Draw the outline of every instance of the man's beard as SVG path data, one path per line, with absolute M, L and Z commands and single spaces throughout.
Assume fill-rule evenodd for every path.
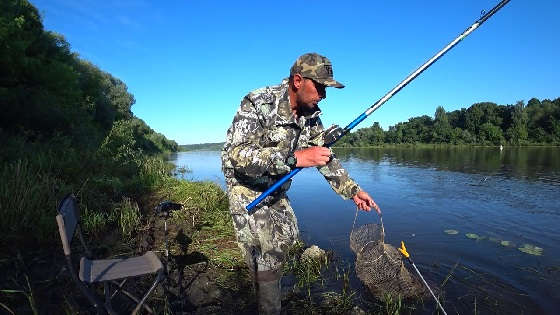
M 312 114 L 320 110 L 318 106 L 319 105 L 315 105 L 311 108 L 305 105 L 301 106 L 298 106 L 297 114 L 301 117 L 302 116 L 307 116 Z

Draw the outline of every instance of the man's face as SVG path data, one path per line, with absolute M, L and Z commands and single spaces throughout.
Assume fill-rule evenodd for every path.
M 304 112 L 309 112 L 315 110 L 322 99 L 326 98 L 326 87 L 323 85 L 311 79 L 307 78 L 303 78 L 302 85 L 297 91 L 297 103 L 299 108 Z

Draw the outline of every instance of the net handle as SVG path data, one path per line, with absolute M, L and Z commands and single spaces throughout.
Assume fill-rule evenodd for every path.
M 384 242 L 385 232 L 382 217 L 382 213 L 378 213 L 378 215 L 380 222 L 382 231 L 381 240 L 383 244 Z M 356 224 L 357 217 L 359 210 L 358 206 L 356 206 L 356 211 L 355 216 L 352 227 L 350 236 L 351 238 L 355 227 L 355 222 Z

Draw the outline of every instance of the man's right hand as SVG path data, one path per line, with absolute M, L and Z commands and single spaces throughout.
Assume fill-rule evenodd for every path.
M 295 151 L 294 154 L 296 156 L 297 162 L 296 167 L 302 167 L 322 166 L 326 165 L 329 161 L 332 153 L 329 148 L 317 146 L 312 147 L 301 150 Z

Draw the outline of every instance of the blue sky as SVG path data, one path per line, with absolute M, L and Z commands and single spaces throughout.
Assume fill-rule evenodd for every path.
M 288 1 L 271 3 L 259 1 L 116 1 L 30 0 L 42 12 L 45 28 L 63 34 L 75 52 L 125 82 L 136 99 L 133 112 L 157 131 L 182 144 L 222 141 L 243 96 L 253 89 L 280 83 L 299 54 L 316 51 L 332 59 L 335 78 L 347 86 L 343 89 L 329 89 L 325 100 L 321 102 L 323 124 L 346 125 L 475 21 L 483 9 L 490 10 L 498 1 Z M 510 104 L 533 97 L 554 99 L 560 96 L 559 58 L 560 1 L 529 1 L 513 0 L 499 12 L 363 122 L 357 128 L 370 126 L 377 120 L 384 129 L 414 116 L 433 115 L 438 105 L 450 111 L 483 101 Z

